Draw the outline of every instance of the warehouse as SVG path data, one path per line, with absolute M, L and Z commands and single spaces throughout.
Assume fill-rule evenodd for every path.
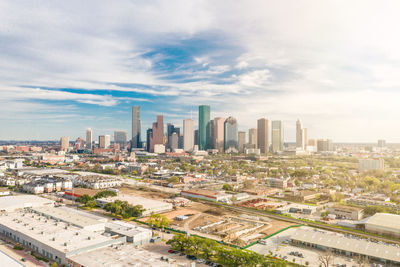
M 137 246 L 149 243 L 151 238 L 152 238 L 152 231 L 149 229 L 141 227 L 131 224 L 119 221 L 114 221 L 106 224 L 105 229 L 106 227 L 106 232 L 110 233 L 114 235 L 119 235 L 124 236 L 127 238 L 127 242 L 131 242 L 136 246 Z
M 366 257 L 370 260 L 375 261 L 382 262 L 386 264 L 400 265 L 400 249 L 394 245 L 374 243 L 364 239 L 347 237 L 334 233 L 324 232 L 316 229 L 312 230 L 298 229 L 291 237 L 292 243 L 298 245 L 324 250 L 328 249 L 335 253 L 344 255 L 355 258 L 359 256 Z
M 395 237 L 400 238 L 400 215 L 391 214 L 385 213 L 376 213 L 376 214 L 363 220 L 358 224 L 365 228 L 366 231 L 374 233 L 387 235 Z
M 104 207 L 107 203 L 111 203 L 117 200 L 123 201 L 127 201 L 129 204 L 134 205 L 140 205 L 146 210 L 143 212 L 143 216 L 147 216 L 152 214 L 155 213 L 160 213 L 170 211 L 173 209 L 173 204 L 162 201 L 144 198 L 143 197 L 123 194 L 121 194 L 115 197 L 110 197 L 98 199 L 96 199 L 97 204 L 101 207 Z
M 362 219 L 364 213 L 362 208 L 353 207 L 349 206 L 340 205 L 336 205 L 330 208 L 329 209 L 330 213 L 331 213 L 337 216 L 338 219 L 361 220 L 359 219 Z
M 61 222 L 57 219 L 52 219 L 47 216 L 44 216 L 33 211 L 22 210 L 20 211 L 4 214 L 0 216 L 0 233 L 9 238 L 19 243 L 35 252 L 60 264 L 66 264 L 66 257 L 72 256 L 78 254 L 95 249 L 105 247 L 114 244 L 118 244 L 126 242 L 126 238 L 118 236 L 108 237 L 96 232 L 86 230 L 65 222 Z M 80 215 L 74 214 L 75 219 Z M 82 217 L 80 220 L 83 221 Z
M 31 195 L 19 195 L 17 196 L 9 196 L 1 197 L 0 200 L 0 212 L 11 212 L 20 209 L 35 207 L 50 206 L 54 206 L 54 201 L 44 198 Z
M 182 191 L 181 190 L 181 195 L 185 197 L 189 197 L 203 199 L 207 200 L 212 201 L 226 202 L 229 203 L 231 198 L 232 198 L 232 195 L 226 194 L 225 192 L 221 191 L 214 191 L 203 189 L 199 189 L 195 188 L 197 189 L 193 189 Z

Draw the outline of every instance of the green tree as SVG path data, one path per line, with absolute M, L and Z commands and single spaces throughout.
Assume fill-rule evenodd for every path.
M 180 180 L 179 177 L 175 176 L 173 176 L 169 178 L 168 181 L 170 183 L 176 184 L 179 183 Z
M 228 184 L 224 184 L 222 188 L 224 189 L 222 190 L 229 191 L 233 191 L 233 190 L 232 186 Z
M 148 223 L 153 226 L 160 228 L 164 228 L 169 226 L 170 222 L 170 220 L 164 215 L 156 214 L 152 214 L 149 218 L 147 222 Z

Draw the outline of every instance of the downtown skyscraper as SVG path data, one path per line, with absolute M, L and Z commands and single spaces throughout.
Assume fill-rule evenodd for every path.
M 257 138 L 258 148 L 260 149 L 260 153 L 264 154 L 268 152 L 269 148 L 269 143 L 268 124 L 268 119 L 264 118 L 262 118 L 257 121 Z
M 272 148 L 272 152 L 275 153 L 283 150 L 283 128 L 282 121 L 278 120 L 276 120 L 271 122 L 271 136 Z
M 132 131 L 131 148 L 140 148 L 141 146 L 141 130 L 140 111 L 140 107 L 138 106 L 132 106 Z
M 233 153 L 231 152 L 237 153 L 238 151 L 238 126 L 237 121 L 234 117 L 229 117 L 225 120 L 224 125 L 224 149 L 226 153 Z
M 152 128 L 152 130 L 150 138 L 149 150 L 150 152 L 154 152 L 154 148 L 156 144 L 164 145 L 165 144 L 164 127 L 163 116 L 161 115 L 157 115 L 157 121 L 153 123 Z
M 210 140 L 210 106 L 208 105 L 200 105 L 199 108 L 199 122 L 198 126 L 199 134 L 199 150 L 206 150 L 211 147 L 210 146 L 211 141 Z
M 194 123 L 192 119 L 187 119 L 183 120 L 183 147 L 184 151 L 192 151 L 194 147 Z
M 92 149 L 93 135 L 92 129 L 88 128 L 87 130 L 86 128 L 86 148 L 88 149 Z

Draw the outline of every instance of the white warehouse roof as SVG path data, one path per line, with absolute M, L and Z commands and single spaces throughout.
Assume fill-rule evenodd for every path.
M 44 198 L 32 195 L 18 195 L 16 196 L 10 196 L 0 197 L 0 211 L 4 211 L 11 212 L 16 210 L 19 209 L 35 207 L 49 206 L 53 206 L 54 205 L 54 201 Z

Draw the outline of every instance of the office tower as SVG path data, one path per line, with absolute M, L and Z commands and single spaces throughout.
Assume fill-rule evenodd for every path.
M 303 135 L 301 121 L 298 119 L 296 122 L 296 147 L 299 148 L 304 149 L 303 139 Z
M 178 142 L 179 140 L 180 133 L 180 129 L 179 127 L 175 127 L 173 124 L 169 123 L 167 125 L 167 133 L 168 147 L 171 148 L 171 137 L 173 133 L 176 133 L 178 138 Z M 178 148 L 177 146 L 175 149 Z
M 132 131 L 131 148 L 140 148 L 141 146 L 141 130 L 140 111 L 140 107 L 138 106 L 132 106 Z
M 283 150 L 283 130 L 282 121 L 278 120 L 280 121 L 272 121 L 271 124 L 271 130 L 272 148 L 272 152 L 275 153 Z
M 87 130 L 86 128 L 86 148 L 88 149 L 92 149 L 93 135 L 92 131 L 89 127 Z
M 333 145 L 332 140 L 328 139 L 318 139 L 317 142 L 317 151 L 320 152 L 333 151 Z
M 238 134 L 238 149 L 240 153 L 243 153 L 244 151 L 245 146 L 246 142 L 246 132 L 242 131 L 239 131 Z
M 306 147 L 308 143 L 308 132 L 307 128 L 303 128 L 302 131 L 302 139 L 303 149 L 306 149 Z
M 200 106 L 199 107 L 199 123 L 198 127 L 199 133 L 199 150 L 206 150 L 209 148 L 210 140 L 210 106 L 208 105 L 202 105 Z
M 315 139 L 309 139 L 307 145 L 309 146 L 313 146 L 317 147 L 317 140 Z
M 214 129 L 215 127 L 214 120 L 210 120 L 210 131 L 209 129 L 210 135 L 209 134 L 210 138 L 210 140 L 209 138 L 210 142 L 208 148 L 213 149 L 215 149 L 214 138 Z
M 183 122 L 183 147 L 184 151 L 192 151 L 194 147 L 194 121 L 191 119 L 184 119 Z
M 257 130 L 256 128 L 253 128 L 249 129 L 249 147 L 255 148 L 259 147 L 257 145 Z
M 260 149 L 260 153 L 264 154 L 268 152 L 269 148 L 269 143 L 268 124 L 268 119 L 264 118 L 262 118 L 257 121 L 257 140 L 258 148 Z
M 219 153 L 222 153 L 224 150 L 224 128 L 225 118 L 217 117 L 214 120 L 214 127 L 213 125 L 214 131 L 213 138 L 214 148 L 217 149 L 218 149 Z
M 99 148 L 107 149 L 110 148 L 111 140 L 111 139 L 110 135 L 100 135 L 99 138 Z
M 225 120 L 224 125 L 224 147 L 225 153 L 238 152 L 238 127 L 236 119 L 232 117 L 229 117 Z
M 165 140 L 163 122 L 163 117 L 162 115 L 158 115 L 157 117 L 157 121 L 153 123 L 152 128 L 152 132 L 150 138 L 150 152 L 154 152 L 154 146 L 157 144 L 165 145 Z
M 125 131 L 114 131 L 114 144 L 119 144 L 120 148 L 121 149 L 125 149 L 127 144 L 127 132 Z
M 61 136 L 60 143 L 60 150 L 62 151 L 66 151 L 69 147 L 70 146 L 69 141 L 69 137 L 64 137 L 66 136 L 62 137 Z
M 152 130 L 150 127 L 148 130 L 147 128 L 146 135 L 146 151 L 150 152 L 150 144 L 151 140 Z
M 195 140 L 194 139 L 195 146 L 198 146 L 199 144 L 199 131 L 197 128 L 194 132 L 194 136 Z
M 381 139 L 379 140 L 378 141 L 378 147 L 380 147 L 381 148 L 386 147 L 386 140 Z
M 83 148 L 84 146 L 84 140 L 80 137 L 78 137 L 75 141 L 75 149 L 78 150 Z
M 170 141 L 169 145 L 171 150 L 178 149 L 178 145 L 179 137 L 177 133 L 178 132 L 173 132 L 170 137 Z

